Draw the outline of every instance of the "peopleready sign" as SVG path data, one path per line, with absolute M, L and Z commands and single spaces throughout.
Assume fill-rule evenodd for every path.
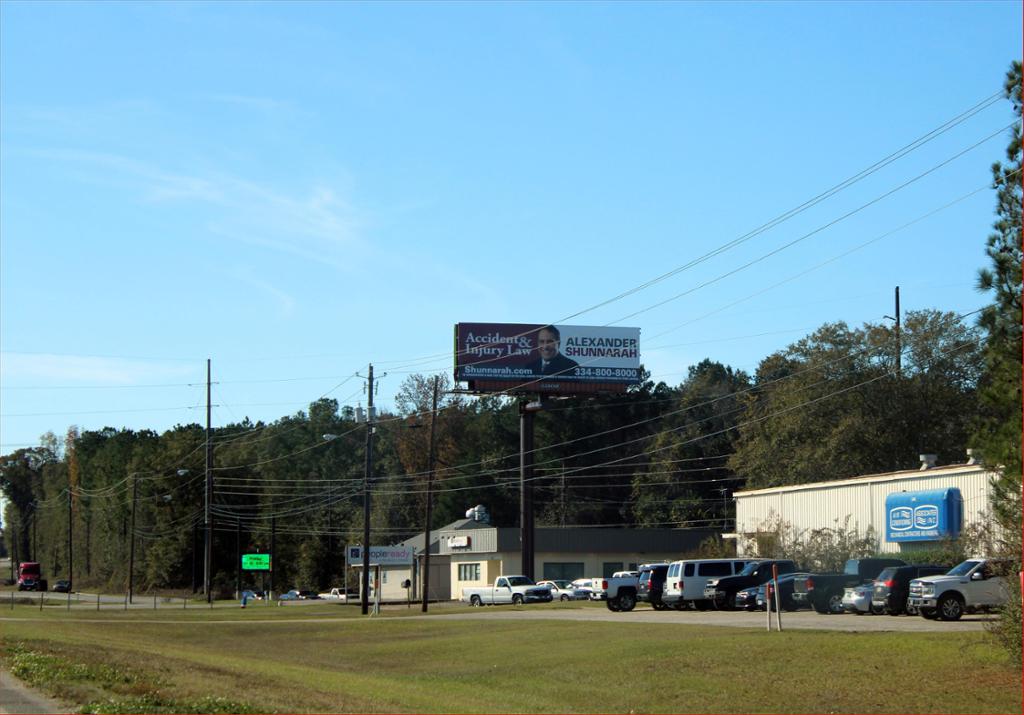
M 503 382 L 526 386 L 556 383 L 569 385 L 591 383 L 628 385 L 640 383 L 639 328 L 527 324 L 460 323 L 455 326 L 455 374 L 457 380 L 472 383 L 476 381 Z
M 415 551 L 412 547 L 392 546 L 370 546 L 370 565 L 375 566 L 385 566 L 408 565 L 412 564 L 415 557 Z M 347 562 L 349 566 L 362 566 L 363 558 L 361 545 L 349 545 L 346 549 Z

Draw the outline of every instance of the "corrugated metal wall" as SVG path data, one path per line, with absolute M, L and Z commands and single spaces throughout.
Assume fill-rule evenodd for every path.
M 483 528 L 471 530 L 441 530 L 439 541 L 439 554 L 457 556 L 461 554 L 492 553 L 498 550 L 497 529 L 493 528 Z M 463 538 L 468 537 L 470 541 L 470 547 L 449 547 L 449 537 Z
M 743 536 L 756 533 L 760 526 L 779 519 L 801 531 L 842 525 L 849 515 L 849 528 L 857 527 L 862 534 L 872 525 L 878 537 L 878 551 L 883 552 L 899 552 L 901 544 L 886 542 L 885 537 L 886 520 L 885 499 L 889 493 L 957 487 L 963 496 L 964 528 L 983 519 L 989 508 L 990 480 L 995 475 L 979 466 L 962 465 L 922 471 L 905 472 L 844 480 L 735 493 L 737 522 L 736 532 L 741 535 L 738 546 L 742 555 L 745 544 Z

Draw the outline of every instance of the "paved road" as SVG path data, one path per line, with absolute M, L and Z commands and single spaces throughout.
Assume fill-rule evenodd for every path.
M 476 619 L 502 619 L 571 620 L 672 625 L 702 625 L 766 629 L 766 614 L 762 612 L 676 611 L 672 610 L 657 612 L 643 607 L 627 613 L 614 613 L 605 609 L 586 608 L 572 609 L 547 609 L 543 607 L 528 606 L 523 608 L 501 607 L 468 608 L 464 611 L 427 616 L 433 618 Z M 782 614 L 783 629 L 810 630 L 827 630 L 853 632 L 949 632 L 982 631 L 987 621 L 995 618 L 988 615 L 968 615 L 955 622 L 933 621 L 918 616 L 822 615 L 809 610 Z M 771 627 L 776 625 L 774 613 Z
M 34 713 L 51 715 L 49 714 L 71 713 L 71 708 L 30 689 L 6 671 L 0 670 L 0 713 L 7 714 L 23 714 Z
M 765 612 L 671 611 L 657 612 L 644 607 L 627 613 L 614 613 L 602 608 L 587 607 L 553 608 L 541 605 L 473 608 L 451 604 L 440 604 L 433 606 L 429 615 L 409 615 L 406 605 L 384 605 L 384 612 L 394 611 L 413 619 L 498 620 L 566 620 L 675 626 L 695 625 L 766 629 Z M 966 615 L 957 623 L 929 620 L 916 616 L 822 615 L 809 611 L 782 614 L 783 629 L 798 630 L 825 630 L 851 632 L 970 632 L 983 630 L 986 623 L 996 617 L 988 615 Z M 161 608 L 160 617 L 126 617 L 117 621 L 121 623 L 177 623 L 188 622 L 203 625 L 223 623 L 236 625 L 255 624 L 323 623 L 331 620 L 335 612 L 330 608 L 319 610 L 308 618 L 270 619 L 261 617 L 261 610 L 266 607 L 261 604 L 249 610 L 246 618 L 225 620 L 213 617 L 200 620 L 175 618 L 174 610 Z M 16 616 L 9 616 L 0 606 L 0 621 L 32 621 L 37 619 L 23 611 Z M 289 607 L 304 605 L 317 606 L 318 602 L 284 602 Z M 238 607 L 232 602 L 218 602 L 216 610 Z M 91 622 L 88 617 L 81 613 L 74 618 L 78 622 Z M 108 618 L 95 622 L 112 623 Z M 772 627 L 777 626 L 773 613 Z

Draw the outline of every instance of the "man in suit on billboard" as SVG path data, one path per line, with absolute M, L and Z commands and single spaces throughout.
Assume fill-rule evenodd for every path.
M 560 333 L 555 326 L 550 325 L 542 328 L 538 331 L 537 346 L 539 357 L 526 365 L 535 375 L 556 376 L 572 376 L 572 369 L 578 366 L 577 362 L 560 353 Z

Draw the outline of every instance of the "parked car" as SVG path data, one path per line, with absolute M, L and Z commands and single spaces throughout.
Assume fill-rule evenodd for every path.
M 888 567 L 882 571 L 873 583 L 872 602 L 873 607 L 891 615 L 898 615 L 905 613 L 912 615 L 917 615 L 916 608 L 908 609 L 907 604 L 910 581 L 927 576 L 946 574 L 949 570 L 949 566 L 933 565 L 910 565 L 897 567 Z
M 589 600 L 602 601 L 607 599 L 607 586 L 610 579 L 606 578 L 592 578 L 591 583 L 589 596 Z
M 823 614 L 835 614 L 844 612 L 843 599 L 846 588 L 865 584 L 874 580 L 885 567 L 907 565 L 903 560 L 891 558 L 861 558 L 847 560 L 842 573 L 812 573 L 804 581 L 795 583 L 794 599 L 811 605 L 816 612 Z
M 552 600 L 566 601 L 578 599 L 576 590 L 572 587 L 572 582 L 565 580 L 545 580 L 537 583 L 537 586 L 547 587 L 551 592 Z
M 585 600 L 589 599 L 593 589 L 593 579 L 587 578 L 583 578 L 572 581 L 571 585 L 577 595 L 576 597 L 579 599 Z
M 631 611 L 637 603 L 638 575 L 634 576 L 632 572 L 618 572 L 625 575 L 614 576 L 595 582 L 595 591 L 590 597 L 595 600 L 595 593 L 601 600 L 605 600 L 607 608 L 612 611 Z
M 71 581 L 62 579 L 57 581 L 53 587 L 53 591 L 59 593 L 71 593 Z
M 922 617 L 956 621 L 966 612 L 973 612 L 979 609 L 989 609 L 1005 604 L 1009 596 L 1005 573 L 1010 570 L 1009 563 L 981 558 L 967 560 L 956 566 L 944 575 L 930 576 L 912 580 L 909 587 L 908 607 L 916 607 Z
M 760 607 L 763 607 L 763 603 L 759 606 L 757 599 L 759 587 L 752 587 L 740 590 L 736 593 L 734 605 L 737 610 L 744 610 L 751 611 L 756 610 Z
M 712 602 L 704 597 L 704 591 L 708 581 L 717 578 L 739 574 L 751 560 L 747 559 L 695 559 L 691 560 L 681 560 L 670 563 L 661 600 L 668 606 L 680 610 L 693 606 L 698 610 L 706 610 L 712 607 Z
M 312 590 L 298 590 L 298 598 L 301 600 L 320 600 L 319 592 Z
M 805 572 L 798 572 L 790 574 L 780 575 L 777 580 L 779 592 L 779 601 L 783 611 L 794 611 L 799 610 L 802 606 L 793 599 L 794 585 L 797 581 L 805 579 L 809 574 Z M 761 584 L 757 589 L 757 598 L 758 608 L 763 610 L 767 607 L 766 602 L 767 597 L 766 592 L 766 588 L 767 584 Z M 774 600 L 773 596 L 771 608 L 775 610 Z
M 662 596 L 666 577 L 669 565 L 666 563 L 642 564 L 639 571 L 637 590 L 637 600 L 641 602 L 647 602 L 656 610 L 664 610 L 668 608 L 662 601 Z
M 278 596 L 278 600 L 281 601 L 299 600 L 300 598 L 298 590 L 293 589 L 285 593 L 283 593 Z
M 715 607 L 722 610 L 732 610 L 735 605 L 735 597 L 739 590 L 760 585 L 771 579 L 774 567 L 779 575 L 796 572 L 796 564 L 790 560 L 771 560 L 752 561 L 738 575 L 708 580 L 704 592 L 704 598 L 712 602 Z
M 859 614 L 880 614 L 883 610 L 875 608 L 872 604 L 872 600 L 874 588 L 874 582 L 845 587 L 842 602 L 843 609 L 847 612 Z
M 470 588 L 463 588 L 460 600 L 472 606 L 507 604 L 518 606 L 525 603 L 548 602 L 552 601 L 552 592 L 546 587 L 540 587 L 529 578 L 522 575 L 499 576 L 493 585 Z

